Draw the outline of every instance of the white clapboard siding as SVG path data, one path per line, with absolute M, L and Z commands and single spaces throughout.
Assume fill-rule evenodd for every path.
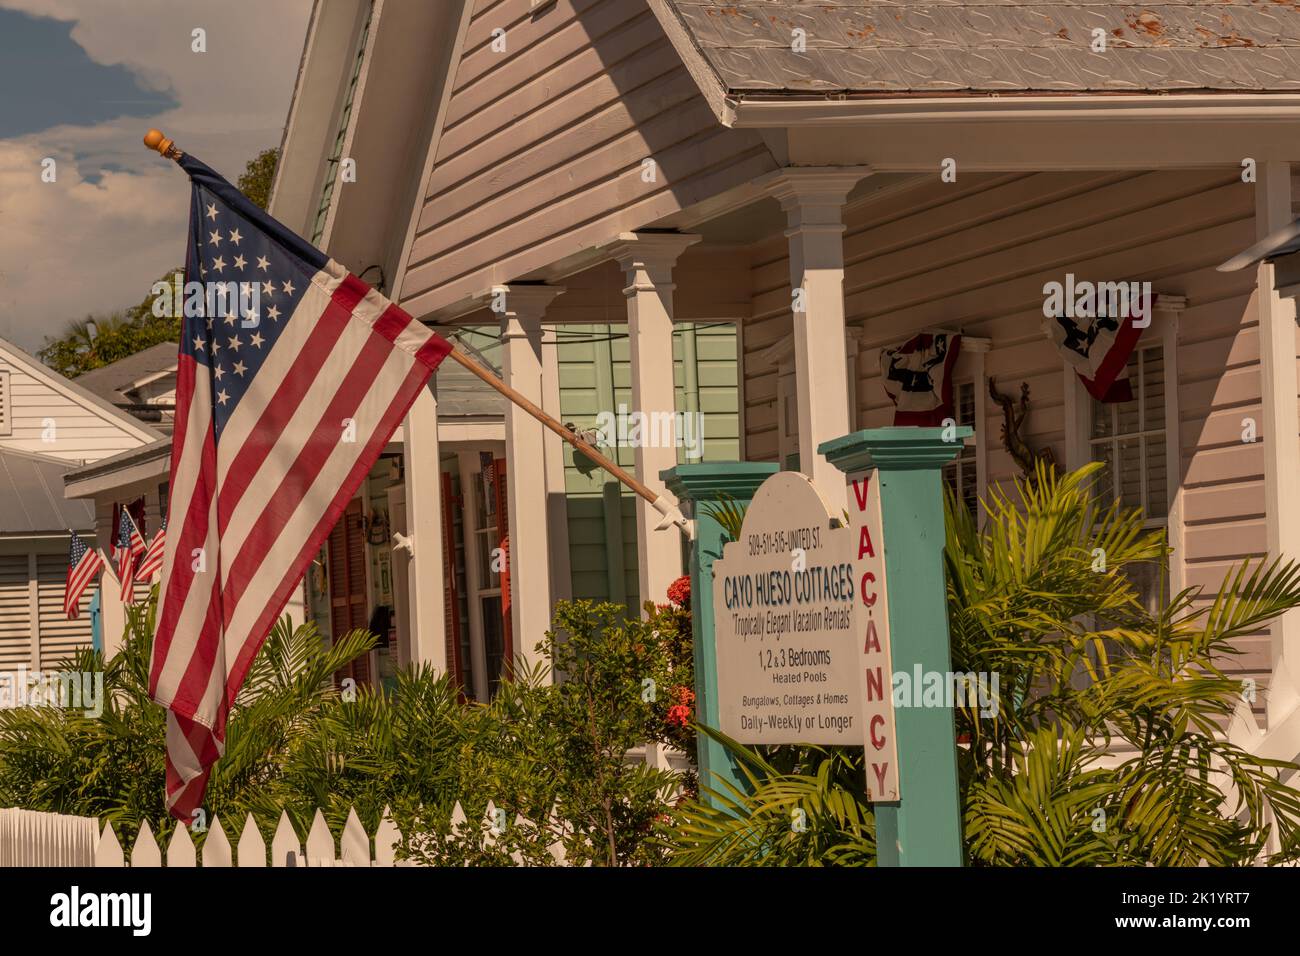
M 0 809 L 0 867 L 57 866 L 95 866 L 98 829 L 96 818 L 74 816 L 12 808 Z
M 4 404 L 0 426 L 0 446 L 75 462 L 99 460 L 159 438 L 160 434 L 58 375 L 7 342 L 0 342 L 0 373 L 8 373 L 2 397 Z
M 233 848 L 230 836 L 219 818 L 212 821 L 201 852 L 197 852 L 188 829 L 176 828 L 164 854 L 147 822 L 141 829 L 129 854 L 125 852 L 113 827 L 107 823 L 97 835 L 94 819 L 65 817 L 53 814 L 32 814 L 52 821 L 21 845 L 27 848 L 19 859 L 61 859 L 56 852 L 68 842 L 63 830 L 80 834 L 81 864 L 112 868 L 130 867 L 267 867 L 267 842 L 250 813 L 243 822 Z M 394 859 L 401 836 L 386 809 L 372 839 L 354 810 L 350 809 L 338 841 L 318 809 L 303 847 L 286 813 L 282 812 L 270 844 L 270 867 L 382 867 L 418 865 Z M 452 840 L 480 840 L 483 847 L 495 845 L 502 819 L 491 801 L 476 833 L 458 801 L 451 814 Z M 560 821 L 554 807 L 548 816 L 548 828 L 558 836 L 547 849 L 557 865 L 565 865 L 566 853 L 561 837 L 572 833 L 572 827 Z M 4 824 L 6 813 L 29 813 L 25 811 L 0 811 L 0 866 L 14 855 Z M 531 822 L 516 813 L 513 826 L 532 827 Z M 511 854 L 515 865 L 523 865 L 522 857 L 517 851 Z M 74 822 L 85 819 L 90 829 Z M 42 840 L 53 841 L 48 848 Z
M 495 282 L 521 276 L 749 181 L 778 167 L 757 131 L 721 127 L 647 5 L 626 0 L 558 0 L 541 16 L 534 15 L 532 0 L 476 0 L 455 65 L 432 170 L 406 266 L 402 305 L 417 316 L 473 295 Z M 527 56 L 503 57 L 493 51 L 493 30 L 500 28 L 510 50 L 527 50 Z M 655 176 L 643 176 L 643 160 L 655 160 Z

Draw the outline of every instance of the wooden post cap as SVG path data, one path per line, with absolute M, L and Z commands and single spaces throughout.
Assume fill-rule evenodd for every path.
M 150 128 L 142 139 L 146 147 L 157 152 L 163 156 L 174 160 L 180 157 L 180 151 L 175 148 L 173 140 L 166 137 L 159 129 Z

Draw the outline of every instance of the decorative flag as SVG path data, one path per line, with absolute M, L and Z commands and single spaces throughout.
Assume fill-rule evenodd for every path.
M 147 581 L 160 570 L 162 566 L 166 536 L 166 518 L 164 517 L 160 528 L 141 560 L 135 576 L 140 580 Z
M 940 426 L 946 418 L 954 418 L 952 375 L 960 349 L 961 335 L 956 332 L 919 333 L 900 346 L 882 350 L 880 360 L 883 386 L 896 407 L 894 426 Z
M 1133 391 L 1127 376 L 1127 363 L 1143 331 L 1129 317 L 1136 315 L 1151 316 L 1155 305 L 1156 296 L 1150 296 L 1151 302 L 1146 307 L 1136 303 L 1128 305 L 1128 317 L 1118 314 L 1087 316 L 1053 315 L 1047 321 L 1051 338 L 1066 363 L 1074 368 L 1085 388 L 1093 398 L 1106 404 L 1133 401 Z M 1097 311 L 1120 313 L 1120 301 L 1112 301 L 1110 308 L 1100 307 Z
M 134 597 L 135 569 L 140 559 L 146 552 L 145 542 L 128 508 L 124 506 L 119 511 L 118 541 L 115 550 L 118 577 L 121 585 L 121 599 L 123 603 L 133 603 Z
M 171 532 L 166 540 L 150 680 L 151 697 L 168 711 L 166 793 L 172 815 L 186 820 L 201 803 L 212 766 L 223 751 L 228 712 L 253 659 L 323 541 L 451 345 L 254 205 L 209 167 L 185 154 L 177 161 L 191 178 L 192 191 L 186 265 L 187 297 L 179 358 L 169 504 Z M 235 300 L 208 295 L 217 282 L 241 294 Z M 206 301 L 191 301 L 196 282 Z
M 66 619 L 73 620 L 79 618 L 80 610 L 79 604 L 83 592 L 97 578 L 104 568 L 104 562 L 97 549 L 89 546 L 73 531 L 71 537 L 68 567 L 65 582 L 65 594 L 64 607 Z

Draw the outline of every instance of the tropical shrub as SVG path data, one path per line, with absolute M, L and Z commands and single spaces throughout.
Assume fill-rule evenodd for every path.
M 406 849 L 411 857 L 433 864 L 501 863 L 515 852 L 527 862 L 549 863 L 551 844 L 563 844 L 569 862 L 602 865 L 657 863 L 663 851 L 650 837 L 655 819 L 663 814 L 682 781 L 674 773 L 626 759 L 627 752 L 649 741 L 669 742 L 676 731 L 667 721 L 663 689 L 685 679 L 673 665 L 681 622 L 668 611 L 648 605 L 648 618 L 629 618 L 623 605 L 577 601 L 557 605 L 553 627 L 536 649 L 564 679 L 550 684 L 542 671 L 518 675 L 487 707 L 470 710 L 482 724 L 458 763 L 459 776 L 454 791 L 470 821 L 458 833 L 474 837 L 452 841 L 449 802 L 429 802 L 395 818 L 402 832 L 414 834 Z M 489 846 L 479 850 L 479 836 L 489 836 L 487 824 L 480 824 L 489 801 L 503 815 Z M 509 826 L 519 815 L 529 823 Z
M 516 853 L 526 862 L 551 862 L 550 845 L 562 841 L 571 860 L 611 864 L 653 861 L 663 851 L 646 838 L 681 782 L 675 774 L 625 762 L 625 751 L 648 740 L 670 741 L 680 729 L 664 722 L 669 704 L 647 689 L 691 682 L 670 655 L 681 655 L 679 621 L 666 609 L 653 609 L 649 619 L 626 620 L 623 606 L 577 602 L 556 607 L 555 628 L 537 648 L 566 679 L 552 686 L 543 666 L 502 682 L 491 704 L 463 704 L 451 682 L 426 668 L 400 671 L 392 692 L 363 687 L 341 694 L 332 675 L 373 646 L 375 637 L 359 630 L 330 643 L 312 626 L 279 621 L 257 656 L 230 714 L 225 755 L 215 764 L 205 801 L 206 822 L 218 817 L 237 829 L 248 812 L 270 833 L 283 811 L 304 837 L 318 807 L 337 833 L 352 807 L 371 833 L 387 807 L 407 839 L 401 850 L 428 863 L 500 863 Z M 123 648 L 106 662 L 98 652 L 83 651 L 67 669 L 104 674 L 105 705 L 101 716 L 53 706 L 0 710 L 0 805 L 99 817 L 129 845 L 145 820 L 164 842 L 175 825 L 164 807 L 165 713 L 148 698 L 148 676 L 157 594 L 129 610 Z M 491 799 L 508 825 L 485 849 L 468 839 L 450 845 L 440 840 L 458 800 L 476 829 Z M 514 826 L 518 814 L 536 824 Z

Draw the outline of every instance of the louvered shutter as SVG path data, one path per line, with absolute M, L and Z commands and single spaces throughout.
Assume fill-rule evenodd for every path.
M 506 459 L 496 459 L 494 465 L 496 506 L 498 526 L 498 532 L 500 536 L 499 547 L 503 548 L 503 564 L 500 576 L 503 644 L 503 672 L 507 674 L 512 673 L 514 660 L 511 606 L 511 587 L 507 480 Z
M 21 666 L 31 666 L 31 637 L 29 571 L 29 559 L 26 553 L 14 555 L 0 555 L 0 670 L 12 671 Z
M 367 628 L 366 561 L 365 539 L 362 529 L 362 508 L 359 500 L 353 498 L 327 540 L 328 581 L 331 629 L 335 638 L 341 637 L 350 631 Z M 337 683 L 350 676 L 359 686 L 370 681 L 369 654 L 357 659 L 335 674 Z
M 460 598 L 456 571 L 455 550 L 456 546 L 453 508 L 461 500 L 453 495 L 452 478 L 450 472 L 441 472 L 441 495 L 444 571 L 444 601 L 445 651 L 448 670 L 455 684 L 460 690 L 460 699 L 465 700 L 465 679 L 461 648 Z

